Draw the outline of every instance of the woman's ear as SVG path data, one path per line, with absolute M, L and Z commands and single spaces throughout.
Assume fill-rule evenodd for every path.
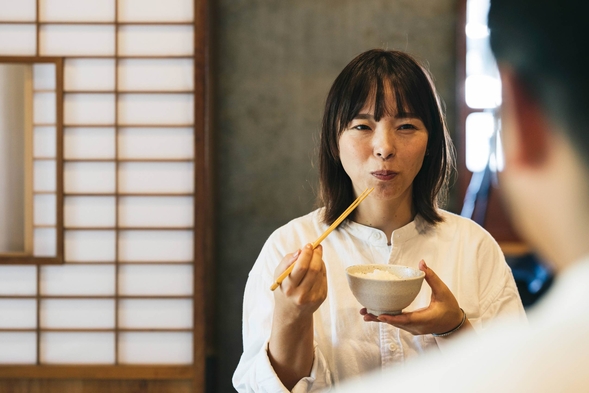
M 550 122 L 535 98 L 530 93 L 513 69 L 499 65 L 502 84 L 502 105 L 501 109 L 502 129 L 502 134 L 506 165 L 513 165 L 531 168 L 542 165 L 546 160 L 549 154 L 550 142 Z

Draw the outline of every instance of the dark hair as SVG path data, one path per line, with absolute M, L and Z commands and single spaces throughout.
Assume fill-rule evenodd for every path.
M 423 122 L 428 132 L 428 154 L 425 158 L 422 167 L 413 182 L 413 203 L 416 210 L 427 222 L 434 224 L 444 220 L 436 209 L 446 196 L 449 177 L 454 167 L 454 149 L 445 124 L 445 120 L 439 99 L 429 73 L 411 56 L 403 52 L 374 49 L 360 54 L 345 67 L 334 82 L 327 97 L 323 120 L 319 154 L 321 193 L 322 201 L 325 207 L 324 222 L 330 224 L 352 203 L 355 198 L 351 180 L 344 170 L 340 160 L 338 142 L 341 134 L 345 128 L 368 102 L 374 102 L 375 110 L 374 116 L 377 121 L 384 115 L 391 115 L 390 110 L 391 105 L 387 105 L 385 92 L 388 87 L 394 92 L 397 108 L 417 115 Z
M 498 62 L 509 64 L 530 96 L 540 105 L 556 125 L 566 133 L 572 144 L 589 165 L 589 133 L 587 129 L 589 122 L 589 78 L 587 68 L 589 61 L 587 22 L 589 5 L 586 1 L 570 0 L 492 0 L 488 18 L 491 47 Z

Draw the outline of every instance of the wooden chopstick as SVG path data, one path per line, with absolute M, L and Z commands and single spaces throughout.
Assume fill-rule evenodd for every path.
M 365 190 L 330 226 L 312 245 L 313 249 L 314 249 L 345 219 L 375 188 L 371 188 Z M 292 271 L 294 267 L 296 262 L 293 262 L 276 280 L 274 284 L 269 288 L 273 291 L 280 286 L 282 282 Z

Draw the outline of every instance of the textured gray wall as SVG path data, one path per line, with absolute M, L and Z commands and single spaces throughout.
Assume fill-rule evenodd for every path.
M 215 15 L 212 28 L 215 63 L 212 71 L 214 80 L 214 137 L 216 141 L 216 237 L 215 264 L 217 272 L 215 307 L 215 342 L 217 350 L 217 366 L 214 392 L 233 392 L 230 380 L 242 350 L 241 335 L 241 306 L 243 290 L 248 273 L 268 235 L 275 229 L 293 218 L 309 212 L 315 207 L 317 184 L 316 150 L 324 101 L 331 83 L 344 66 L 356 55 L 374 47 L 405 50 L 428 64 L 447 107 L 449 124 L 452 130 L 455 108 L 455 31 L 457 0 L 219 0 L 213 3 Z

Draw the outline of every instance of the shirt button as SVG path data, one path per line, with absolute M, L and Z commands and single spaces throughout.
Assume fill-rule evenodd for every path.
M 397 345 L 393 343 L 392 343 L 390 344 L 389 345 L 389 350 L 393 352 L 397 350 Z

